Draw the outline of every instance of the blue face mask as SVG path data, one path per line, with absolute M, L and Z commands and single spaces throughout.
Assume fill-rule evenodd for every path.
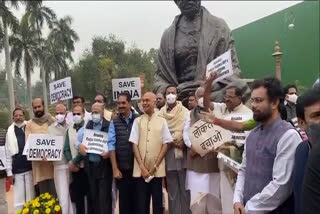
M 92 120 L 94 123 L 98 123 L 101 122 L 102 119 L 100 114 L 92 114 Z

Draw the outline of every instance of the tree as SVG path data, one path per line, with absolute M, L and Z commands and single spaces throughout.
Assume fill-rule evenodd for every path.
M 42 5 L 43 1 L 41 0 L 37 0 L 33 1 L 27 1 L 25 2 L 26 6 L 26 12 L 25 16 L 28 17 L 28 18 L 33 29 L 37 30 L 38 40 L 38 44 L 40 47 L 41 52 L 41 56 L 42 56 L 43 46 L 41 36 L 42 38 L 42 30 L 44 26 L 44 23 L 48 23 L 47 24 L 50 29 L 52 26 L 52 22 L 56 19 L 56 15 L 53 10 L 45 6 Z M 43 98 L 45 103 L 45 107 L 47 111 L 48 105 L 46 78 L 46 75 L 43 64 L 43 58 L 40 58 L 40 62 L 39 63 L 40 67 L 40 71 L 43 87 Z
M 71 28 L 72 21 L 72 17 L 67 16 L 66 17 L 53 21 L 51 31 L 46 42 L 45 48 L 46 50 L 44 56 L 46 57 L 44 61 L 45 63 L 45 69 L 49 75 L 53 71 L 56 80 L 65 77 L 69 68 L 68 67 L 68 61 L 73 62 L 72 52 L 73 52 L 75 48 L 74 46 L 75 42 L 79 40 L 77 33 Z
M 39 55 L 39 50 L 37 38 L 37 32 L 31 28 L 27 18 L 25 15 L 22 19 L 18 29 L 15 34 L 10 37 L 10 44 L 12 48 L 10 55 L 11 61 L 15 63 L 15 74 L 21 76 L 20 70 L 22 61 L 23 62 L 25 75 L 26 75 L 27 88 L 28 96 L 28 106 L 31 110 L 32 102 L 31 74 L 33 73 L 34 66 L 38 63 Z
M 7 1 L 1 0 L 0 3 L 0 15 L 2 22 L 0 26 L 1 30 L 1 32 L 3 32 L 4 39 L 5 55 L 5 69 L 7 73 L 8 84 L 9 94 L 9 100 L 10 112 L 13 112 L 15 106 L 14 101 L 13 80 L 10 58 L 9 42 L 9 38 L 8 29 L 16 30 L 15 29 L 18 25 L 18 21 L 17 19 L 10 10 L 9 7 L 19 8 L 18 7 L 18 1 Z
M 134 46 L 126 48 L 125 43 L 112 34 L 108 37 L 94 37 L 92 43 L 92 49 L 85 52 L 78 64 L 75 65 L 72 69 L 72 85 L 74 94 L 81 94 L 88 100 L 92 100 L 96 93 L 97 92 L 102 92 L 108 97 L 108 107 L 112 106 L 112 84 L 111 80 L 115 78 L 140 77 L 138 76 L 143 75 L 145 79 L 145 90 L 148 91 L 152 90 L 153 77 L 156 69 L 157 50 L 152 49 L 148 52 L 142 50 Z

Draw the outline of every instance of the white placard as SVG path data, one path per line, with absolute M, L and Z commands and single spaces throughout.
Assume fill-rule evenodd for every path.
M 126 92 L 130 94 L 132 100 L 136 100 L 141 99 L 141 89 L 140 78 L 138 77 L 136 78 L 130 78 L 116 79 L 112 79 L 113 98 L 114 101 L 117 101 L 118 99 L 119 94 L 122 92 Z
M 63 136 L 54 136 L 46 134 L 30 134 L 26 143 L 23 154 L 27 155 L 27 160 L 36 161 L 43 160 L 44 158 L 49 161 L 59 161 L 62 159 L 63 147 L 64 142 L 63 141 Z
M 72 99 L 73 97 L 72 89 L 71 78 L 70 77 L 66 77 L 66 78 L 58 80 L 54 82 L 50 83 L 49 87 L 50 89 L 50 100 L 51 104 L 53 104 L 57 102 L 59 100 L 65 100 Z
M 210 74 L 210 73 L 214 71 L 217 72 L 217 76 L 214 82 L 217 82 L 226 78 L 232 75 L 233 73 L 231 55 L 231 51 L 230 49 L 227 51 L 213 60 L 207 65 L 206 75 L 207 79 Z
M 227 130 L 222 128 L 219 126 L 208 123 L 202 120 L 199 120 L 191 126 L 188 132 L 191 143 L 196 152 L 202 156 L 206 155 L 210 150 L 215 149 L 219 147 L 223 144 L 227 142 L 231 141 L 232 136 L 231 132 Z
M 0 170 L 5 170 L 6 168 L 6 157 L 5 150 L 5 146 L 0 146 Z
M 107 146 L 108 137 L 108 133 L 94 130 L 86 129 L 85 128 L 84 134 L 83 143 L 87 148 L 87 153 L 100 154 L 104 152 L 104 151 L 108 151 Z

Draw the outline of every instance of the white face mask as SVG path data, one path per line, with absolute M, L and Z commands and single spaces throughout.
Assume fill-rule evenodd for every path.
M 79 115 L 74 115 L 73 118 L 73 122 L 76 124 L 80 124 L 82 121 L 82 117 Z
M 101 115 L 99 114 L 92 114 L 92 121 L 95 123 L 99 123 L 101 120 Z
M 55 116 L 56 120 L 56 122 L 60 124 L 64 122 L 65 120 L 65 115 L 61 114 L 59 114 Z
M 197 102 L 198 106 L 201 106 L 199 107 L 204 108 L 203 99 L 203 97 L 201 97 Z
M 168 104 L 172 104 L 176 102 L 176 100 L 177 96 L 175 94 L 171 94 L 171 93 L 167 95 L 166 96 L 166 100 Z
M 291 102 L 292 103 L 296 104 L 298 97 L 296 94 L 292 94 L 292 95 L 287 94 L 287 101 Z

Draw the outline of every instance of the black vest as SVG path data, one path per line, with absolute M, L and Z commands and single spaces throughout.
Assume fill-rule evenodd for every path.
M 25 133 L 24 131 L 25 127 L 21 128 L 19 128 L 16 126 L 14 126 L 14 130 L 17 140 L 18 147 L 19 151 L 18 154 L 14 155 L 12 158 L 12 170 L 13 174 L 17 174 L 26 172 L 32 170 L 32 166 L 31 161 L 29 161 L 27 160 L 27 156 L 23 155 L 22 155 L 25 144 Z
M 108 133 L 108 129 L 109 129 L 110 122 L 106 120 L 103 118 L 101 130 L 99 131 L 106 132 Z M 91 129 L 92 131 L 93 127 L 93 121 L 92 120 L 88 121 L 88 122 L 86 126 L 86 129 Z
M 123 116 L 119 115 L 113 120 L 115 129 L 116 139 L 115 149 L 117 161 L 118 168 L 121 170 L 126 170 L 133 169 L 134 159 L 133 146 L 131 142 L 129 142 L 129 139 L 134 119 L 138 117 L 139 116 L 132 111 L 132 117 L 133 118 L 129 119 L 129 123 L 127 124 Z

